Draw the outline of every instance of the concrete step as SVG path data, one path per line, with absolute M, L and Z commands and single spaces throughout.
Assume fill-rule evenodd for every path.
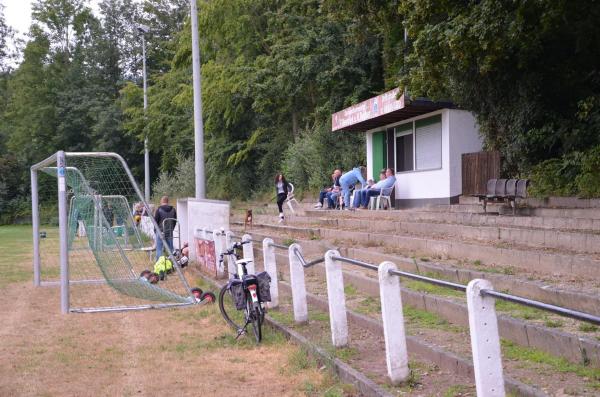
M 338 211 L 316 210 L 308 210 L 304 212 L 305 217 L 320 218 L 389 220 L 394 221 L 416 221 L 458 224 L 476 226 L 490 226 L 552 229 L 566 231 L 600 232 L 600 219 L 568 217 L 536 216 L 512 216 L 494 215 L 464 212 L 438 212 L 415 210 L 385 211 Z
M 398 234 L 392 235 L 381 233 L 370 233 L 356 230 L 352 231 L 325 227 L 316 228 L 312 227 L 298 227 L 285 225 L 255 224 L 254 226 L 280 233 L 288 233 L 312 239 L 327 239 L 334 243 L 345 240 L 350 242 L 367 244 L 393 250 L 398 248 L 411 251 L 417 255 L 438 256 L 464 260 L 476 261 L 480 263 L 504 266 L 510 266 L 544 275 L 562 275 L 570 277 L 575 276 L 590 280 L 600 280 L 600 259 L 593 256 L 582 254 L 567 254 L 513 244 L 511 247 L 496 246 L 475 241 L 467 241 L 456 239 L 432 238 Z M 232 225 L 237 224 L 233 220 Z
M 536 322 L 512 317 L 506 314 L 499 314 L 498 319 L 499 330 L 501 337 L 523 346 L 538 349 L 558 357 L 562 357 L 574 363 L 586 361 L 592 366 L 600 368 L 600 342 L 585 335 L 579 335 L 544 326 L 542 322 Z M 432 313 L 453 324 L 468 328 L 468 318 L 466 300 L 460 296 L 436 296 L 432 294 L 416 291 L 406 286 L 411 284 L 406 283 L 402 293 L 403 303 L 415 308 Z M 344 285 L 351 285 L 362 293 L 375 298 L 379 298 L 379 284 L 376 272 L 362 271 L 357 271 L 350 265 L 344 265 Z M 289 267 L 287 253 L 277 253 L 277 263 L 284 265 L 278 267 L 279 271 L 289 279 Z M 318 264 L 306 270 L 307 274 L 313 275 L 320 280 L 325 280 L 325 268 L 323 264 Z M 258 249 L 255 254 L 256 259 L 260 256 Z
M 364 219 L 321 218 L 316 220 L 310 219 L 311 223 L 324 227 L 380 233 L 405 234 L 416 235 L 431 238 L 459 238 L 496 244 L 501 243 L 517 244 L 535 248 L 547 248 L 576 253 L 600 253 L 600 233 L 595 233 L 575 231 L 563 231 L 551 229 L 543 229 L 516 227 L 474 226 L 459 224 L 438 223 L 433 221 L 423 222 L 417 222 L 413 221 L 405 222 Z
M 600 208 L 595 207 L 587 208 L 558 208 L 536 207 L 531 207 L 519 205 L 516 211 L 516 215 L 531 216 L 561 217 L 574 218 L 585 218 L 600 219 Z M 439 212 L 453 212 L 484 213 L 482 206 L 477 204 L 457 204 L 453 205 L 437 205 L 418 208 L 422 211 Z M 500 205 L 496 204 L 492 205 L 488 204 L 487 213 L 497 213 L 507 215 L 512 215 L 512 209 L 505 205 Z
M 534 279 L 530 274 L 505 274 L 499 270 L 493 273 L 487 268 L 483 266 L 469 266 L 462 262 L 432 260 L 428 258 L 418 258 L 383 252 L 377 248 L 368 248 L 353 246 L 335 245 L 326 240 L 308 240 L 294 236 L 293 241 L 302 245 L 305 256 L 314 259 L 330 249 L 338 249 L 346 256 L 377 264 L 387 260 L 396 264 L 401 270 L 413 273 L 426 275 L 466 285 L 471 279 L 480 278 L 490 280 L 497 290 L 508 291 L 517 295 L 572 309 L 590 313 L 600 316 L 600 287 L 597 283 L 584 287 L 579 282 L 572 285 L 558 284 L 549 280 L 543 281 Z M 286 241 L 291 242 L 290 238 L 282 234 L 273 235 L 270 230 L 253 230 L 252 234 L 253 238 L 259 241 L 267 237 L 281 242 Z
M 439 345 L 434 349 L 428 348 L 425 359 L 433 359 L 440 367 L 453 371 L 457 374 L 465 374 L 470 360 L 470 352 L 468 346 L 467 320 L 464 311 L 464 303 L 404 289 L 403 294 L 403 301 L 405 305 L 430 312 L 452 323 L 460 326 L 464 330 L 458 331 L 440 332 L 434 333 L 434 343 Z M 596 361 L 591 362 L 588 356 L 597 354 L 600 343 L 590 340 L 585 340 L 563 332 L 534 325 L 527 322 L 500 315 L 499 324 L 501 335 L 519 345 L 531 347 L 574 362 L 581 362 L 583 353 L 587 355 L 583 358 L 589 365 L 597 366 Z M 323 264 L 319 264 L 305 271 L 308 290 L 308 302 L 310 307 L 318 307 L 326 312 L 328 308 L 326 297 L 324 270 Z M 346 285 L 351 285 L 360 293 L 375 299 L 379 297 L 379 291 L 376 278 L 366 277 L 359 273 L 345 267 L 344 278 Z M 349 326 L 354 327 L 364 327 L 381 335 L 381 325 L 378 312 L 372 312 L 365 315 L 353 311 L 353 302 L 357 297 L 347 298 Z M 529 367 L 518 359 L 511 359 L 504 363 L 506 375 L 520 379 L 537 379 L 538 368 Z M 289 296 L 289 285 L 285 280 L 289 279 L 289 273 L 286 253 L 277 253 L 278 272 L 284 277 L 280 284 L 280 292 Z M 407 337 L 409 352 L 413 354 L 417 351 L 415 343 L 422 346 L 423 340 L 431 343 L 427 338 L 432 336 L 417 328 L 417 335 Z M 561 386 L 561 382 L 535 383 L 553 395 Z M 541 395 L 534 390 L 517 390 L 510 388 L 519 395 Z M 414 329 L 410 319 L 406 319 L 409 332 Z M 455 343 L 449 343 L 450 339 L 460 340 L 462 347 Z M 577 381 L 577 377 L 572 373 L 570 381 Z M 257 264 L 260 263 L 260 255 L 256 255 Z M 356 329 L 350 333 L 358 336 Z M 596 355 L 593 359 L 600 359 L 600 355 Z M 449 357 L 455 357 L 449 362 Z M 435 352 L 433 356 L 429 354 Z

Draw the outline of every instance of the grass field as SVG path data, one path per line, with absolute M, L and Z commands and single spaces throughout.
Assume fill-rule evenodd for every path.
M 274 395 L 304 396 L 338 396 L 356 394 L 351 387 L 338 383 L 326 369 L 321 368 L 300 349 L 270 329 L 265 330 L 265 342 L 258 347 L 248 338 L 234 339 L 232 330 L 226 327 L 216 305 L 194 308 L 122 313 L 60 315 L 59 288 L 48 287 L 34 288 L 32 282 L 31 259 L 31 228 L 24 226 L 0 227 L 0 292 L 4 300 L 0 312 L 0 396 L 97 396 L 168 395 L 183 396 L 244 394 L 258 396 Z

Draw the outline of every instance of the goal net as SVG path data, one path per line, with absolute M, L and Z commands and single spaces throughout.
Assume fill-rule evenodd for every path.
M 112 153 L 65 153 L 66 163 L 59 166 L 54 156 L 32 168 L 32 192 L 34 185 L 34 172 L 40 171 L 39 176 L 40 185 L 53 186 L 47 182 L 41 183 L 43 176 L 55 178 L 54 183 L 60 193 L 61 177 L 65 184 L 65 199 L 67 208 L 65 220 L 68 272 L 61 271 L 58 254 L 61 241 L 56 226 L 47 225 L 41 226 L 39 221 L 34 220 L 34 231 L 45 233 L 45 238 L 38 239 L 37 257 L 34 249 L 34 271 L 38 260 L 38 284 L 60 284 L 67 276 L 69 311 L 98 311 L 194 304 L 195 300 L 185 276 L 170 253 L 170 260 L 175 263 L 173 272 L 154 284 L 140 274 L 146 270 L 153 271 L 156 254 L 153 250 L 155 230 L 142 230 L 142 225 L 152 221 L 149 217 L 144 219 L 135 213 L 135 209 L 146 208 L 146 213 L 150 213 L 148 204 L 144 202 L 127 166 L 120 156 Z M 36 173 L 36 185 L 39 179 Z

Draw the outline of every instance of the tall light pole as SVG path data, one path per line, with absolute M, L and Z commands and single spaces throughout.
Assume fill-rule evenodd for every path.
M 146 55 L 145 34 L 149 32 L 149 27 L 138 23 L 137 28 L 138 32 L 141 36 L 142 40 L 143 62 L 143 103 L 145 124 L 146 124 L 147 98 L 147 84 L 146 61 Z M 150 177 L 149 160 L 148 139 L 147 134 L 145 134 L 144 141 L 144 173 L 145 177 L 144 188 L 144 193 L 146 202 L 149 202 L 150 198 Z
M 197 4 L 196 0 L 190 0 L 191 12 L 192 46 L 193 85 L 194 110 L 195 158 L 195 195 L 196 199 L 205 199 L 205 171 L 204 167 L 203 134 L 202 104 L 201 93 L 201 79 L 200 58 L 198 32 L 197 9 Z

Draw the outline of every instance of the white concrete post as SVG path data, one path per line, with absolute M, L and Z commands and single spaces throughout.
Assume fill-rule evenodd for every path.
M 505 393 L 500 343 L 495 306 L 495 298 L 487 296 L 482 296 L 479 292 L 483 289 L 492 290 L 493 286 L 489 281 L 481 279 L 474 279 L 467 285 L 467 301 L 471 342 L 477 395 L 488 397 L 504 397 Z
M 248 260 L 246 267 L 249 274 L 255 274 L 255 268 L 254 251 L 252 239 L 251 235 L 245 233 L 242 237 L 242 242 L 250 241 L 248 243 L 243 245 L 243 257 Z
M 301 255 L 302 253 L 301 246 L 295 243 L 290 245 L 288 250 L 289 254 L 290 272 L 290 281 L 291 285 L 294 316 L 296 323 L 304 323 L 308 321 L 308 313 L 306 291 L 304 269 L 302 264 L 295 252 L 297 250 Z
M 201 231 L 201 238 L 205 240 L 207 239 L 207 233 L 206 228 L 202 228 Z
M 408 359 L 401 293 L 399 276 L 389 274 L 389 270 L 397 270 L 396 264 L 387 261 L 380 264 L 378 270 L 380 289 L 381 308 L 384 332 L 384 336 L 386 352 L 386 359 L 388 375 L 393 384 L 398 384 L 406 380 L 410 374 L 408 363 Z
M 237 272 L 236 264 L 233 256 L 229 255 L 226 257 L 228 272 L 230 276 L 230 277 L 236 274 Z M 225 249 L 228 249 L 232 247 L 233 243 L 233 239 L 232 239 L 234 235 L 231 231 L 227 231 L 225 234 Z
M 343 275 L 341 262 L 332 259 L 332 256 L 340 256 L 339 252 L 335 250 L 330 250 L 325 253 L 325 261 L 328 301 L 332 343 L 336 347 L 341 347 L 348 344 L 348 329 L 346 308 Z
M 278 277 L 276 264 L 276 260 L 275 247 L 271 245 L 275 242 L 269 238 L 265 238 L 263 241 L 263 256 L 264 270 L 268 273 L 271 278 L 270 288 L 271 300 L 269 304 L 269 308 L 274 308 L 278 307 L 279 300 L 278 295 Z
M 212 234 L 213 234 L 213 239 L 215 246 L 215 253 L 217 257 L 217 277 L 221 277 L 223 276 L 225 272 L 224 268 L 224 264 L 219 262 L 218 258 L 224 251 L 223 243 L 223 239 L 221 235 L 221 232 L 217 230 L 214 230 Z

